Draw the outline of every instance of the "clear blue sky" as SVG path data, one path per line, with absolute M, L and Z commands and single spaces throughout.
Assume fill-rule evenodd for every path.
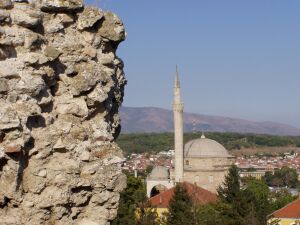
M 98 1 L 90 0 L 89 5 L 97 2 L 101 8 L 117 13 L 124 22 L 128 35 L 127 40 L 120 45 L 118 55 L 125 61 L 125 70 L 128 81 L 125 96 L 124 106 L 155 106 L 171 109 L 173 79 L 175 74 L 175 65 L 178 64 L 181 77 L 183 96 L 186 111 L 204 114 L 234 117 L 258 121 L 272 121 L 285 123 L 300 127 L 300 0 L 294 0 L 198 0 L 102 0 Z

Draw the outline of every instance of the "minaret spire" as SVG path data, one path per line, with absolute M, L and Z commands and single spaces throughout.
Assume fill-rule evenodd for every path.
M 175 150 L 175 182 L 183 182 L 183 110 L 184 108 L 183 103 L 181 100 L 181 93 L 180 82 L 178 68 L 176 65 L 176 72 L 174 90 L 174 100 L 173 104 L 174 122 L 174 128 Z
M 176 72 L 175 83 L 175 87 L 180 88 L 180 81 L 179 76 L 178 67 L 176 64 Z

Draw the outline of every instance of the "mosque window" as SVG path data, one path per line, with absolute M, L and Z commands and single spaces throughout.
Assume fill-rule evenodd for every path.
M 188 165 L 189 165 L 189 160 L 185 160 L 185 164 Z
M 213 183 L 214 179 L 214 178 L 211 174 L 209 177 L 209 182 L 212 183 Z
M 199 182 L 200 178 L 198 175 L 196 176 L 195 176 L 194 180 L 196 183 Z

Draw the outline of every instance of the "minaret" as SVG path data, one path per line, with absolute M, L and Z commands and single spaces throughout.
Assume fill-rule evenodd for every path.
M 183 182 L 183 107 L 184 109 L 183 103 L 181 100 L 181 93 L 179 77 L 177 66 L 176 67 L 176 74 L 174 90 L 174 100 L 173 104 L 174 122 L 174 128 L 175 148 L 175 182 Z
M 134 177 L 137 178 L 138 177 L 137 170 L 137 163 L 135 160 L 134 165 Z

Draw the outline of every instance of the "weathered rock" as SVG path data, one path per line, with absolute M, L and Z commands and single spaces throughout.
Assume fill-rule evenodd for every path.
M 18 128 L 20 125 L 20 121 L 14 108 L 9 104 L 3 101 L 0 101 L 0 130 L 10 129 L 14 128 Z
M 42 20 L 42 17 L 40 13 L 39 13 L 35 10 L 29 5 L 25 4 L 17 4 L 19 5 L 15 5 L 12 11 L 11 16 L 13 23 L 15 23 L 15 24 L 29 28 L 33 28 L 40 24 Z
M 44 11 L 64 12 L 72 12 L 77 11 L 83 8 L 83 0 L 41 0 L 41 9 Z
M 37 175 L 37 176 L 44 177 L 44 179 L 47 175 L 47 170 L 45 169 L 43 169 L 39 171 Z
M 47 57 L 43 54 L 31 52 L 32 53 L 24 54 L 23 60 L 25 64 L 32 65 L 39 64 L 41 64 L 39 65 L 44 64 L 48 62 L 53 60 L 52 59 Z
M 79 221 L 76 225 L 99 225 L 99 223 L 93 221 L 88 219 L 83 219 Z
M 83 100 L 85 99 L 70 99 L 72 100 L 68 100 L 68 102 L 64 103 L 58 103 L 56 106 L 56 112 L 60 114 L 72 114 L 76 116 L 82 117 L 86 117 L 88 114 L 88 109 L 85 101 Z
M 105 90 L 104 92 L 104 88 L 101 84 L 97 84 L 95 88 L 94 87 L 93 91 L 88 94 L 88 98 L 91 100 L 95 102 L 101 103 L 105 101 L 108 97 L 108 94 Z
M 11 153 L 17 153 L 21 151 L 21 146 L 14 144 L 9 144 L 11 145 L 6 145 L 4 148 L 4 152 L 8 154 Z
M 18 101 L 13 105 L 15 110 L 16 110 L 19 117 L 20 118 L 24 118 L 24 121 L 25 119 L 27 123 L 27 127 L 29 127 L 31 126 L 30 121 L 30 119 L 34 119 L 33 120 L 41 118 L 40 119 L 44 118 L 41 115 L 41 110 L 39 106 L 36 103 L 28 101 L 27 102 L 23 101 Z M 37 118 L 31 117 L 33 116 L 37 116 Z
M 90 159 L 90 153 L 87 151 L 83 151 L 81 152 L 79 157 L 81 161 L 89 161 Z
M 0 8 L 4 9 L 8 9 L 12 7 L 12 3 L 11 0 L 0 0 Z
M 88 64 L 90 65 L 85 65 L 81 68 L 78 70 L 72 66 L 72 71 L 69 71 L 70 74 L 74 73 L 78 73 L 79 74 L 74 77 L 69 77 L 64 75 L 60 76 L 64 83 L 70 87 L 71 92 L 74 96 L 78 96 L 82 93 L 89 91 L 94 87 L 96 86 L 97 82 L 106 80 L 105 79 L 105 74 L 98 71 L 102 68 L 100 68 L 99 65 L 93 64 Z
M 53 99 L 53 97 L 50 90 L 46 89 L 43 89 L 40 93 L 37 100 L 38 100 L 38 105 L 42 107 L 47 107 L 47 105 L 52 103 Z
M 49 33 L 55 33 L 60 31 L 64 29 L 64 27 L 63 22 L 58 18 L 54 18 L 56 19 L 51 19 L 49 23 L 47 23 L 47 25 L 45 27 L 46 32 Z
M 77 27 L 79 30 L 83 30 L 87 28 L 93 27 L 95 24 L 97 22 L 103 18 L 104 14 L 103 12 L 98 9 L 91 7 L 86 7 L 83 12 L 83 13 L 80 14 L 78 21 Z
M 117 43 L 124 39 L 125 32 L 121 21 L 111 13 L 105 13 L 99 9 L 89 7 L 84 8 L 82 0 L 34 0 L 30 1 L 20 0 L 0 0 L 0 158 L 1 162 L 0 173 L 0 225 L 14 224 L 51 224 L 62 225 L 85 224 L 107 225 L 116 216 L 120 191 L 126 186 L 126 177 L 122 174 L 120 166 L 124 160 L 121 151 L 113 140 L 118 136 L 120 123 L 118 109 L 122 102 L 125 81 L 122 63 L 116 55 Z
M 42 46 L 45 42 L 45 40 L 42 35 L 32 32 L 27 32 L 25 36 L 24 47 L 27 49 L 31 50 L 35 50 L 41 48 L 41 44 Z
M 12 25 L 14 26 L 4 26 L 2 30 L 0 28 L 0 32 L 2 35 L 0 40 L 0 44 L 6 47 L 7 50 L 11 51 L 10 58 L 16 58 L 17 55 L 15 54 L 17 53 L 15 47 L 19 46 L 23 46 L 25 42 L 25 39 L 28 34 L 32 32 L 32 31 L 22 27 L 22 28 L 16 25 Z
M 60 188 L 58 188 L 54 186 L 48 186 L 50 187 L 46 187 L 45 190 L 42 191 L 40 198 L 40 202 L 37 203 L 39 208 L 47 208 L 52 207 L 56 205 L 61 205 L 68 204 L 70 196 L 70 192 L 67 191 L 69 190 L 64 190 Z
M 39 76 L 32 75 L 28 73 L 24 72 L 22 73 L 21 71 L 21 78 L 18 82 L 15 87 L 15 90 L 19 93 L 25 93 L 32 96 L 38 96 L 39 93 L 45 88 L 45 84 L 43 79 Z
M 0 77 L 0 93 L 6 93 L 9 89 L 8 80 L 6 79 L 1 79 Z
M 22 62 L 12 59 L 13 60 L 0 61 L 0 76 L 1 78 L 12 79 L 18 79 L 20 78 L 19 71 L 23 69 L 23 62 Z
M 0 8 L 0 22 L 10 22 L 10 15 L 8 11 L 9 10 L 1 10 Z
M 57 58 L 58 58 L 61 53 L 61 52 L 54 47 L 52 46 L 47 46 L 44 51 L 45 56 L 48 57 L 53 60 Z
M 73 19 L 72 15 L 64 14 L 57 14 L 56 16 L 56 20 L 57 18 L 61 23 L 62 21 L 62 24 L 66 25 L 70 24 L 74 22 L 74 17 Z
M 103 22 L 98 31 L 99 34 L 103 37 L 113 41 L 118 42 L 123 41 L 125 38 L 125 30 L 122 21 L 114 14 L 110 12 L 106 12 L 108 13 L 105 13 L 105 18 Z
M 97 56 L 97 52 L 95 48 L 91 47 L 87 47 L 85 48 L 83 53 L 87 55 L 88 56 L 93 59 L 94 58 Z

